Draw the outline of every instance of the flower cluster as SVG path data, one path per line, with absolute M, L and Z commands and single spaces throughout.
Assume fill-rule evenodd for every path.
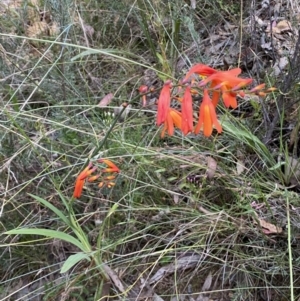
M 106 186 L 110 188 L 115 185 L 114 179 L 116 178 L 116 174 L 120 172 L 119 168 L 112 162 L 110 160 L 106 159 L 101 159 L 97 161 L 102 164 L 106 165 L 106 167 L 102 169 L 96 174 L 92 175 L 94 172 L 98 170 L 98 166 L 95 166 L 91 163 L 77 176 L 74 189 L 73 196 L 75 198 L 80 198 L 85 182 L 93 182 L 99 179 L 100 177 L 101 181 L 98 183 L 98 187 L 102 188 L 102 187 Z
M 177 91 L 178 95 L 172 95 L 173 87 L 171 80 L 167 80 L 164 84 L 159 97 L 158 102 L 156 124 L 159 126 L 163 124 L 163 129 L 161 135 L 163 138 L 166 132 L 170 135 L 174 135 L 174 129 L 179 128 L 185 136 L 189 133 L 197 134 L 202 130 L 205 137 L 209 137 L 212 133 L 214 127 L 218 133 L 222 133 L 222 127 L 217 118 L 216 108 L 221 98 L 226 108 L 237 108 L 237 96 L 243 97 L 247 94 L 255 94 L 260 96 L 264 96 L 268 93 L 275 90 L 275 88 L 265 89 L 265 84 L 259 85 L 249 90 L 244 89 L 251 84 L 253 80 L 252 78 L 239 78 L 241 71 L 240 67 L 226 71 L 219 71 L 203 64 L 196 64 L 189 70 L 183 80 L 179 82 Z M 198 121 L 194 126 L 193 96 L 198 95 L 200 92 L 203 95 L 198 114 Z M 173 98 L 180 102 L 181 106 L 180 110 L 172 107 L 171 105 Z M 141 94 L 147 92 L 147 86 L 141 86 L 139 90 Z M 143 94 L 143 106 L 145 103 L 145 97 Z M 194 74 L 199 75 L 195 78 Z

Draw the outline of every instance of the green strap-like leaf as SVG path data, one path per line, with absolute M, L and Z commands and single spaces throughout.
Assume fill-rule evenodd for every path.
M 91 258 L 85 253 L 79 252 L 79 253 L 69 256 L 68 258 L 63 265 L 60 271 L 60 273 L 64 273 L 68 271 L 70 269 L 80 261 L 84 259 L 91 261 Z
M 92 250 L 87 249 L 81 242 L 72 236 L 63 232 L 53 230 L 36 228 L 32 229 L 21 228 L 19 229 L 14 229 L 6 232 L 3 234 L 12 235 L 16 234 L 21 235 L 38 235 L 45 236 L 51 238 L 56 238 L 70 243 L 78 247 L 81 251 L 85 252 L 89 252 Z
M 71 224 L 69 220 L 64 214 L 62 211 L 61 211 L 56 207 L 46 200 L 37 196 L 30 194 L 29 195 L 42 204 L 54 212 L 64 223 L 70 227 L 71 227 Z

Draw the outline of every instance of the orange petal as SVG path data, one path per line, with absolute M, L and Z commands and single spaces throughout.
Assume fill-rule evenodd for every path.
M 264 89 L 265 87 L 265 83 L 261 84 L 251 89 L 250 92 L 253 92 Z
M 222 71 L 223 73 L 228 74 L 234 76 L 239 76 L 237 75 L 241 74 L 242 70 L 239 68 L 233 68 L 235 69 L 231 69 L 226 71 Z
M 216 129 L 218 133 L 221 133 L 222 131 L 222 127 L 219 122 L 217 118 L 217 117 L 216 113 L 215 108 L 212 103 L 210 105 L 209 103 L 210 110 L 210 114 L 212 122 L 212 123 Z
M 196 73 L 197 74 L 207 76 L 211 75 L 219 71 L 217 70 L 212 68 L 206 65 L 202 64 L 197 64 L 193 66 L 192 66 L 190 70 L 188 72 L 183 80 L 183 82 L 186 82 L 192 74 Z
M 77 179 L 83 180 L 95 170 L 96 169 L 92 168 L 92 163 L 89 163 L 87 167 L 78 175 Z
M 234 91 L 239 90 L 244 87 L 250 84 L 250 83 L 254 80 L 250 78 L 248 79 L 244 79 L 238 82 L 235 86 L 233 85 L 231 85 L 231 91 Z
M 208 91 L 204 90 L 203 98 L 199 111 L 199 119 L 194 131 L 195 135 L 199 133 L 202 128 L 204 136 L 208 137 L 212 134 L 213 126 L 214 125 L 219 133 L 223 132 L 222 131 L 222 128 L 220 124 L 217 119 L 215 108 L 210 98 L 209 99 Z
M 208 94 L 208 92 L 206 89 L 204 90 L 203 99 L 199 109 L 199 117 L 198 122 L 194 130 L 194 134 L 198 134 L 202 128 L 205 133 L 208 133 L 210 125 L 209 124 L 210 116 L 211 115 L 207 114 L 207 110 L 209 110 L 209 104 L 211 101 Z M 209 118 L 206 117 L 209 116 Z
M 108 176 L 103 179 L 110 181 L 115 179 L 117 177 L 113 175 L 109 176 Z
M 181 107 L 182 115 L 182 131 L 184 135 L 187 135 L 188 133 L 193 131 L 193 106 L 191 92 L 191 88 L 188 86 L 185 91 Z
M 96 180 L 100 177 L 100 174 L 92 176 L 87 179 L 89 181 L 87 182 L 92 182 Z
M 245 92 L 244 91 L 240 91 L 239 90 L 238 95 L 243 98 L 244 96 L 245 98 Z
M 167 130 L 167 124 L 165 121 L 164 125 L 163 129 L 162 129 L 160 137 L 163 138 L 165 137 L 165 133 Z
M 209 107 L 208 105 L 205 105 L 203 110 L 204 112 L 204 117 L 203 132 L 204 136 L 209 137 L 212 133 L 212 129 L 213 131 L 211 116 L 210 112 Z
M 172 83 L 169 79 L 168 81 L 166 81 L 162 89 L 158 100 L 157 115 L 157 119 L 156 121 L 157 125 L 160 125 L 165 122 L 170 106 L 171 98 L 171 93 L 170 91 L 172 87 Z
M 167 128 L 169 136 L 172 136 L 174 133 L 174 125 L 173 121 L 172 116 L 173 115 L 169 114 L 168 113 L 166 121 L 167 123 Z
M 80 198 L 80 196 L 81 196 L 84 184 L 84 180 L 81 180 L 77 179 L 76 181 L 74 190 L 73 195 L 74 198 Z
M 218 101 L 219 103 L 220 96 L 220 92 L 218 91 L 213 91 L 212 98 L 212 102 L 215 108 L 216 106 L 217 108 Z
M 237 104 L 236 93 L 232 92 L 224 92 L 222 95 L 223 101 L 225 105 L 227 108 L 231 107 L 235 109 L 236 107 L 237 109 Z
M 181 113 L 178 111 L 174 109 L 170 109 L 169 115 L 170 114 L 172 118 L 172 120 L 174 124 L 177 128 L 182 129 L 182 113 Z
M 120 171 L 120 169 L 111 161 L 107 159 L 99 159 L 101 160 L 97 160 L 99 161 L 97 162 L 104 163 L 109 167 L 104 169 L 103 168 L 102 172 L 115 172 L 119 173 Z
M 181 129 L 182 121 L 181 113 L 174 109 L 170 108 L 166 119 L 164 123 L 164 125 L 163 129 L 161 133 L 161 138 L 164 138 L 166 130 L 168 133 L 171 137 L 174 133 L 174 124 L 177 128 Z

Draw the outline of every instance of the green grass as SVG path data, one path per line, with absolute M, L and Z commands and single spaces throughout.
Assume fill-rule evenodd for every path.
M 217 26 L 212 16 L 221 15 L 229 23 L 241 8 L 229 1 L 198 2 L 195 10 L 183 1 L 167 1 L 163 5 L 157 1 L 117 1 L 80 1 L 76 12 L 74 1 L 48 1 L 42 2 L 61 29 L 60 34 L 50 36 L 46 33 L 34 38 L 26 37 L 26 26 L 20 20 L 20 16 L 25 15 L 29 2 L 25 0 L 20 7 L 0 15 L 1 70 L 0 127 L 1 146 L 0 151 L 1 238 L 0 291 L 1 300 L 34 300 L 101 300 L 106 296 L 119 300 L 152 294 L 148 287 L 142 288 L 142 283 L 148 283 L 164 301 L 191 295 L 196 300 L 206 281 L 205 292 L 210 299 L 239 300 L 298 300 L 300 295 L 299 278 L 299 202 L 298 187 L 290 187 L 288 176 L 283 169 L 293 152 L 289 147 L 285 129 L 291 120 L 292 107 L 281 113 L 279 127 L 273 134 L 274 143 L 263 144 L 265 129 L 260 126 L 263 116 L 261 103 L 241 104 L 239 111 L 220 111 L 224 133 L 208 138 L 192 135 L 184 137 L 177 131 L 173 137 L 160 138 L 160 129 L 155 126 L 155 111 L 152 107 L 142 108 L 138 87 L 149 82 L 159 90 L 165 78 L 181 78 L 192 62 L 210 62 L 200 46 L 205 34 L 199 35 L 202 29 Z M 100 158 L 109 158 L 119 166 L 121 171 L 112 189 L 99 189 L 94 183 L 86 184 L 81 199 L 72 200 L 75 178 L 86 164 Z M 132 104 L 125 120 L 120 120 L 112 113 L 125 102 Z M 267 229 L 260 226 L 261 220 L 284 229 L 281 233 L 266 234 Z M 279 92 L 266 98 L 270 116 L 277 110 L 276 102 Z M 101 108 L 97 105 L 109 92 L 115 95 L 107 108 Z M 208 158 L 213 158 L 217 165 L 213 177 L 208 177 Z M 188 270 L 182 265 L 182 259 L 197 258 Z M 200 183 L 195 185 L 186 180 L 192 175 L 199 175 Z M 88 24 L 95 30 L 92 39 L 85 31 Z M 187 50 L 192 43 L 199 46 L 191 56 Z M 177 61 L 185 62 L 184 69 L 176 66 Z M 238 163 L 244 166 L 242 172 L 238 172 Z M 290 172 L 297 177 L 297 169 Z M 157 90 L 151 97 L 158 98 Z

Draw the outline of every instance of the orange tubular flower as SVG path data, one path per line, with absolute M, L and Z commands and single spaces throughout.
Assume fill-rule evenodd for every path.
M 216 90 L 213 93 L 213 104 L 216 108 L 221 91 L 222 92 L 222 96 L 225 106 L 229 108 L 229 107 L 236 108 L 237 104 L 236 96 L 239 94 L 243 95 L 243 91 L 238 91 L 242 88 L 248 85 L 252 82 L 252 78 L 241 78 L 235 77 L 240 73 L 240 69 L 236 68 L 228 71 L 224 71 L 216 73 L 212 75 L 200 82 L 199 86 L 203 86 L 210 82 L 211 82 L 211 88 Z
M 120 171 L 120 170 L 114 163 L 107 159 L 99 159 L 101 160 L 97 160 L 99 161 L 97 162 L 104 163 L 109 167 L 104 169 L 103 168 L 102 172 L 114 172 L 119 173 Z
M 84 184 L 85 181 L 83 180 L 79 180 L 77 179 L 76 181 L 74 190 L 73 195 L 74 198 L 80 198 L 80 196 L 81 196 Z
M 165 120 L 163 129 L 161 133 L 161 138 L 163 138 L 165 134 L 166 131 L 168 131 L 168 133 L 171 137 L 174 133 L 174 124 L 177 128 L 181 129 L 182 127 L 182 114 L 178 111 L 174 109 L 170 108 L 169 109 L 166 120 Z
M 93 167 L 92 163 L 89 163 L 87 167 L 78 175 L 77 179 L 82 180 L 84 180 L 93 173 L 96 169 L 96 167 Z
M 157 115 L 157 119 L 156 121 L 157 125 L 160 125 L 165 122 L 166 119 L 168 114 L 168 111 L 170 107 L 171 97 L 171 93 L 172 83 L 169 79 L 168 81 L 166 81 L 161 91 L 158 101 Z
M 251 89 L 250 92 L 256 92 L 261 90 L 265 88 L 265 83 L 261 84 Z
M 202 102 L 200 106 L 199 115 L 199 120 L 195 128 L 194 133 L 198 134 L 203 127 L 203 132 L 204 136 L 208 137 L 212 134 L 213 126 L 214 125 L 218 132 L 218 133 L 222 133 L 222 128 L 220 124 L 217 119 L 215 108 L 208 94 L 208 92 L 205 88 Z
M 74 189 L 73 196 L 74 198 L 78 198 L 81 196 L 83 188 L 86 178 L 90 176 L 96 169 L 96 167 L 93 167 L 91 162 L 89 164 L 78 176 L 75 183 L 75 187 Z
M 185 91 L 181 105 L 182 119 L 182 127 L 181 129 L 184 135 L 186 135 L 190 132 L 193 132 L 193 106 L 191 93 L 191 89 L 188 85 L 188 87 L 186 87 Z
M 192 66 L 190 70 L 188 72 L 183 80 L 183 82 L 184 82 L 188 81 L 189 77 L 193 74 L 195 73 L 202 76 L 209 76 L 218 72 L 220 72 L 219 71 L 212 68 L 206 65 L 202 64 L 197 64 L 193 66 Z

